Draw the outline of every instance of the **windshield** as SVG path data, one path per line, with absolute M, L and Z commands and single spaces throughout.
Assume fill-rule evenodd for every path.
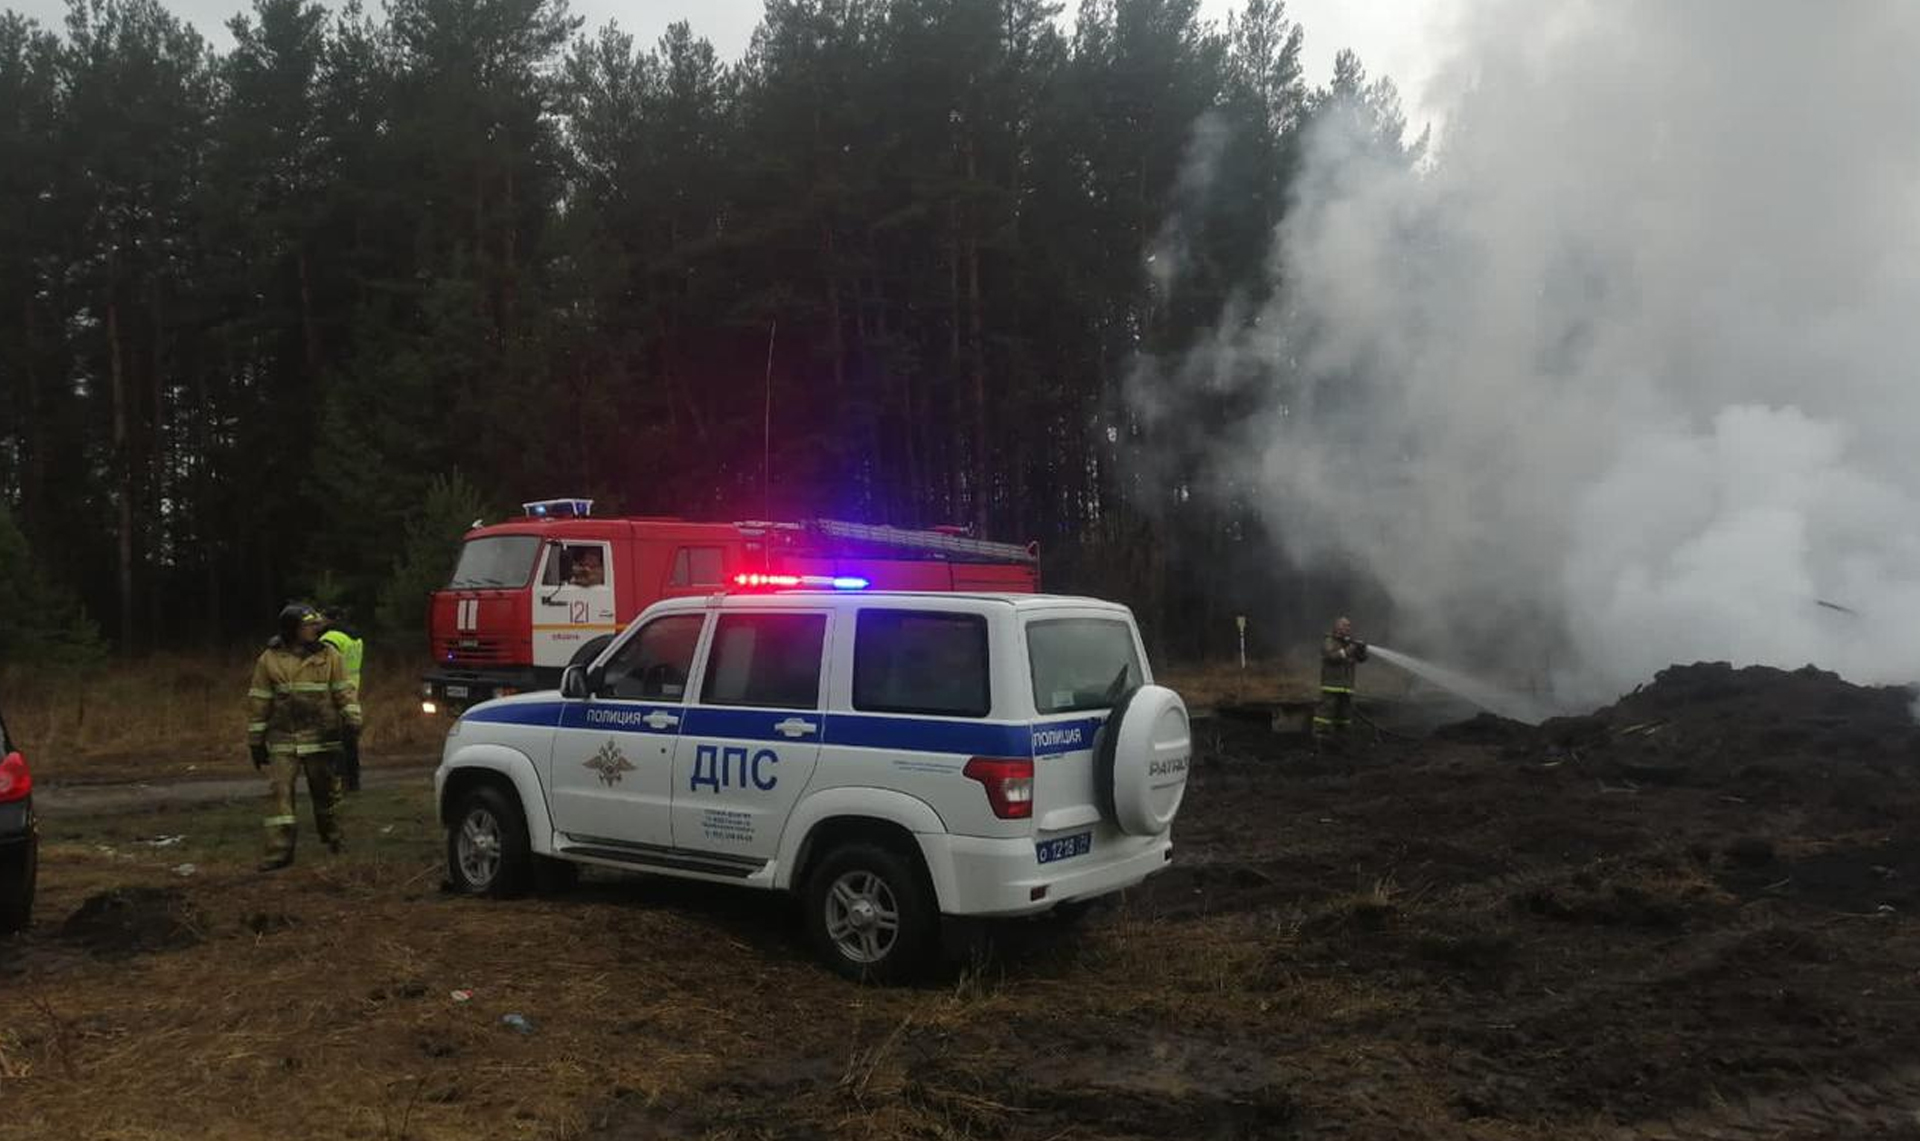
M 539 550 L 540 538 L 532 535 L 484 537 L 465 542 L 458 564 L 448 585 L 450 589 L 521 587 L 529 582 Z
M 1040 715 L 1109 708 L 1122 693 L 1143 683 L 1142 672 L 1130 625 L 1126 621 L 1090 618 L 1045 620 L 1029 624 L 1027 636 L 1036 710 Z

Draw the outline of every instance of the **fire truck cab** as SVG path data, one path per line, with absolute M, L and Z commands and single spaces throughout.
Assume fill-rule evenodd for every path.
M 432 595 L 428 630 L 435 663 L 422 682 L 423 712 L 455 712 L 490 698 L 556 686 L 565 666 L 591 657 L 648 605 L 664 598 L 713 595 L 740 583 L 775 578 L 903 591 L 1037 592 L 1039 586 L 1036 548 L 971 538 L 956 528 L 917 530 L 836 521 L 701 523 L 670 517 L 593 517 L 591 499 L 571 498 L 529 502 L 521 518 L 469 531 L 448 586 Z

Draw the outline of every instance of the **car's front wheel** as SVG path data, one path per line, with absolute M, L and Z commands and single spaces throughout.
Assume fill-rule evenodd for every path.
M 450 819 L 447 838 L 447 864 L 449 878 L 456 890 L 466 894 L 501 897 L 524 892 L 532 865 L 524 814 L 515 799 L 491 783 L 473 788 L 461 796 Z
M 25 843 L 0 849 L 0 934 L 18 932 L 29 924 L 35 894 L 37 874 L 37 843 L 31 836 Z
M 912 978 L 929 964 L 938 939 L 938 913 L 930 891 L 914 860 L 879 844 L 856 842 L 831 850 L 814 867 L 803 892 L 809 932 L 819 954 L 838 973 L 853 980 L 892 983 Z

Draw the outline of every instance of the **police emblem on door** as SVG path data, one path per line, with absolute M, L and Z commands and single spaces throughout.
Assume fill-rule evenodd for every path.
M 633 771 L 635 766 L 630 763 L 615 743 L 609 739 L 593 757 L 584 762 L 584 767 L 596 772 L 600 781 L 609 787 L 620 781 L 624 772 Z

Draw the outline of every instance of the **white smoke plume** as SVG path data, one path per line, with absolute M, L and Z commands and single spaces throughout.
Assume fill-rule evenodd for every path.
M 1259 368 L 1273 389 L 1266 409 L 1220 457 L 1221 480 L 1258 484 L 1273 527 L 1296 559 L 1357 561 L 1393 598 L 1395 637 L 1451 662 L 1547 675 L 1567 705 L 1609 700 L 1669 663 L 1707 659 L 1794 667 L 1812 662 L 1861 683 L 1920 679 L 1920 83 L 1920 4 L 1723 0 L 1488 0 L 1471 6 L 1442 82 L 1453 90 L 1438 151 L 1418 169 L 1378 160 L 1337 116 L 1311 134 L 1300 196 L 1274 243 L 1280 300 L 1256 318 L 1236 320 L 1157 391 Z M 1142 410 L 1164 423 L 1171 403 Z

